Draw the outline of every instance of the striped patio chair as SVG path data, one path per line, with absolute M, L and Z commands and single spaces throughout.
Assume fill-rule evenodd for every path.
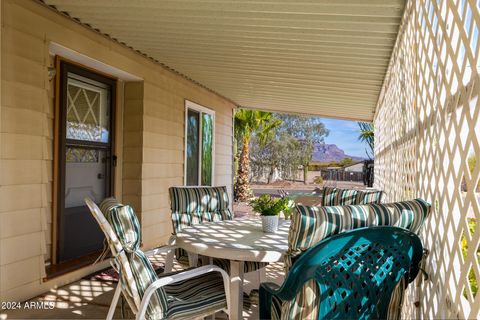
M 136 315 L 136 319 L 187 319 L 207 316 L 222 310 L 228 313 L 229 279 L 225 271 L 216 266 L 209 265 L 176 273 L 168 273 L 158 277 L 144 252 L 140 250 L 141 233 L 137 217 L 130 206 L 120 204 L 109 198 L 100 205 L 107 215 L 104 215 L 99 207 L 90 199 L 86 197 L 85 201 L 104 233 L 112 253 L 111 263 L 120 275 L 120 280 L 115 291 L 112 303 L 107 316 L 109 320 L 113 318 L 117 302 L 122 293 L 131 309 Z M 173 247 L 166 247 L 172 252 Z
M 281 194 L 281 197 L 291 200 L 291 207 L 286 216 L 288 218 L 295 205 L 312 206 L 328 206 L 351 205 L 355 205 L 377 203 L 378 205 L 381 201 L 384 191 L 374 190 L 343 189 L 339 188 L 326 186 L 322 189 L 317 189 L 310 193 L 295 193 L 290 195 L 285 193 Z
M 230 202 L 227 190 L 225 186 L 213 187 L 170 187 L 169 189 L 171 208 L 171 213 L 173 228 L 173 235 L 180 232 L 183 228 L 197 224 L 233 219 L 233 215 L 230 209 Z M 188 263 L 191 266 L 195 266 L 197 260 L 196 256 L 180 248 L 174 251 L 178 262 L 185 265 Z M 264 268 L 268 263 L 247 261 L 244 264 L 244 273 L 252 272 Z M 209 262 L 219 266 L 229 273 L 230 266 L 230 262 L 225 259 L 214 258 Z
M 286 275 L 290 271 L 296 260 L 301 257 L 304 252 L 324 239 L 343 232 L 354 229 L 375 226 L 394 226 L 406 229 L 418 235 L 422 226 L 431 209 L 431 205 L 420 199 L 415 200 L 385 204 L 352 205 L 342 206 L 304 206 L 298 205 L 293 213 L 288 242 L 289 247 L 284 259 Z M 318 285 L 312 280 L 304 285 L 295 299 L 291 302 L 282 303 L 273 314 L 281 315 L 281 319 L 317 319 L 319 299 Z M 389 319 L 398 319 L 403 299 L 405 283 L 401 282 L 393 293 L 389 309 Z

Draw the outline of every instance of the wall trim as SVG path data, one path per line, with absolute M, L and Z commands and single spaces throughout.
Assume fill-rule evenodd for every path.
M 76 63 L 83 66 L 104 74 L 109 76 L 115 78 L 125 81 L 143 81 L 143 78 L 137 76 L 97 60 L 54 42 L 49 42 L 49 51 L 51 55 L 61 56 L 64 60 L 68 60 Z

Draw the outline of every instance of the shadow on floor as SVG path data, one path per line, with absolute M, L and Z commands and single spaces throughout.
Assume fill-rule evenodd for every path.
M 91 280 L 87 276 L 86 278 L 50 291 L 33 299 L 21 303 L 21 308 L 16 310 L 1 310 L 0 316 L 0 320 L 9 319 L 105 319 L 110 304 L 113 297 L 113 293 L 116 286 L 116 282 Z M 274 282 L 280 284 L 284 281 L 283 263 L 276 263 L 267 266 L 267 281 Z M 243 314 L 245 319 L 258 319 L 258 307 L 256 303 L 257 299 L 252 297 L 252 304 L 245 300 Z M 244 284 L 244 292 L 250 292 L 253 288 L 258 288 L 258 284 L 251 279 L 257 279 L 256 275 L 250 277 L 247 274 Z M 152 262 L 163 263 L 165 256 L 160 255 L 153 257 Z M 122 317 L 120 307 L 118 305 L 114 318 L 118 319 Z M 217 314 L 216 319 L 226 319 L 226 314 Z M 129 318 L 134 315 L 127 309 L 125 315 Z M 174 270 L 180 270 L 183 268 L 179 265 L 175 263 Z

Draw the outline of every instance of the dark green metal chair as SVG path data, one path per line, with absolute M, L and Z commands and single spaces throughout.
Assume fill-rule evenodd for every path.
M 290 301 L 294 299 L 305 283 L 314 278 L 320 291 L 320 302 L 318 319 L 386 319 L 392 293 L 398 283 L 404 279 L 408 283 L 414 280 L 419 270 L 419 266 L 422 256 L 422 244 L 418 236 L 411 232 L 400 228 L 383 226 L 357 229 L 339 234 L 322 241 L 302 254 L 294 264 L 281 287 L 272 283 L 262 283 L 260 289 L 260 319 L 272 319 L 272 307 L 276 316 L 275 308 L 281 306 L 283 301 Z

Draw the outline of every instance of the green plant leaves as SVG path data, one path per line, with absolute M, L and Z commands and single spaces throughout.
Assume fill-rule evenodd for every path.
M 249 202 L 250 205 L 254 211 L 259 213 L 263 216 L 275 216 L 284 210 L 287 210 L 289 207 L 288 199 L 284 198 L 273 198 L 271 195 L 265 194 Z

